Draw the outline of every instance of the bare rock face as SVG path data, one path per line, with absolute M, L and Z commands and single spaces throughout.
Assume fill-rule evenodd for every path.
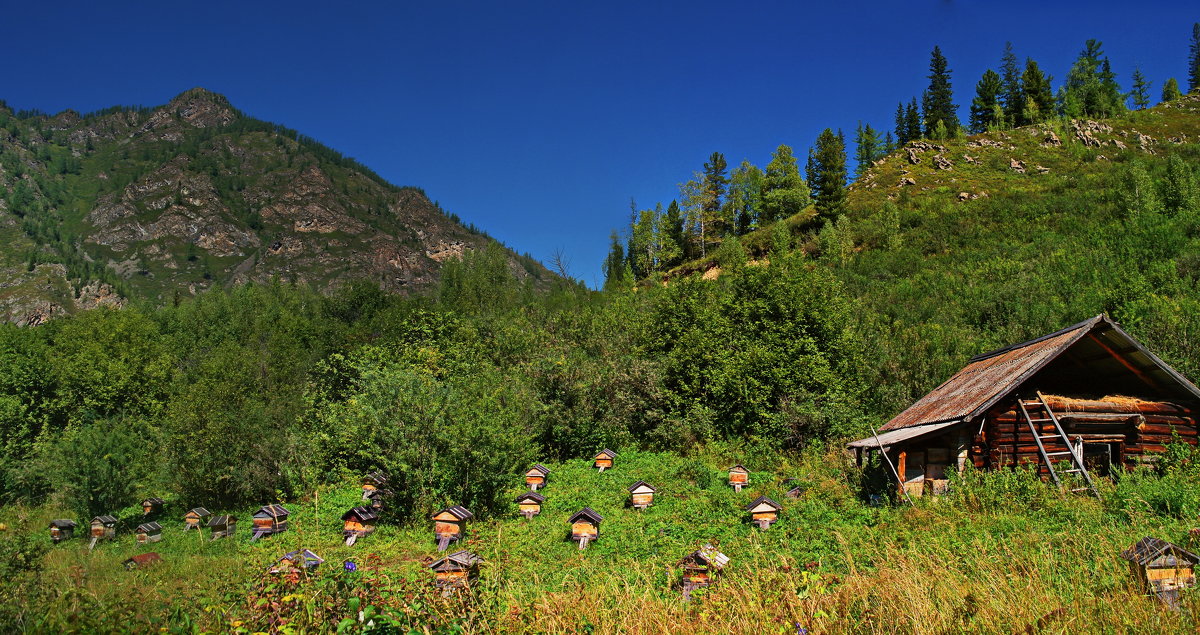
M 938 153 L 933 159 L 934 167 L 940 170 L 953 170 L 953 164 L 951 160 Z
M 1047 130 L 1042 143 L 1042 147 L 1062 147 L 1062 141 L 1053 130 Z
M 979 164 L 978 157 L 974 157 L 968 154 L 964 153 L 962 156 L 963 161 L 969 164 Z
M 903 177 L 898 184 L 902 187 L 907 186 L 915 186 L 916 182 L 913 178 L 909 177 Z
M 1015 171 L 1019 173 L 1025 173 L 1026 169 L 1025 165 L 1023 162 L 1013 158 L 1010 158 L 1010 163 L 1009 167 Z
M 910 164 L 920 164 L 920 156 L 916 149 L 912 147 L 905 148 L 907 159 Z

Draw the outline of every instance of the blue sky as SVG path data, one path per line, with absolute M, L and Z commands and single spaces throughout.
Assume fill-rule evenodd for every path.
M 1195 2 L 710 2 L 564 2 L 560 1 L 335 3 L 286 3 L 23 3 L 5 8 L 0 49 L 6 62 L 0 94 L 13 108 L 94 110 L 117 104 L 159 105 L 194 85 L 219 92 L 252 116 L 286 125 L 356 158 L 397 184 L 423 187 L 431 198 L 514 248 L 544 260 L 560 248 L 570 261 L 571 274 L 597 286 L 610 230 L 627 224 L 631 196 L 644 208 L 676 197 L 676 187 L 717 150 L 734 166 L 744 158 L 764 166 L 777 145 L 790 144 L 802 158 L 823 127 L 853 129 L 859 120 L 889 130 L 896 103 L 919 94 L 927 82 L 929 52 L 936 43 L 948 58 L 962 118 L 982 71 L 998 65 L 1005 41 L 1012 41 L 1019 57 L 1033 56 L 1058 84 L 1088 37 L 1100 39 L 1124 87 L 1136 64 L 1151 81 L 1155 98 L 1168 75 L 1184 83 L 1188 39 L 1200 12 Z

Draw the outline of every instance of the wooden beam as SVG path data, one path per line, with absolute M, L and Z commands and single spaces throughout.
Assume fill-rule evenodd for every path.
M 907 449 L 901 449 L 898 456 L 896 468 L 898 481 L 899 493 L 903 496 L 907 497 L 906 482 L 906 469 Z
M 1109 346 L 1093 334 L 1089 332 L 1087 336 L 1116 359 L 1120 363 L 1142 380 L 1163 394 L 1170 394 L 1158 382 L 1137 368 L 1128 361 L 1116 350 Z

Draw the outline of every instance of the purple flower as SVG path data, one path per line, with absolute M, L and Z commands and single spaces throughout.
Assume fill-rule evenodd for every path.
M 808 635 L 808 630 L 804 627 L 798 622 L 795 623 L 797 635 Z
M 356 563 L 350 560 L 344 561 L 344 569 L 349 572 L 353 572 L 357 570 L 357 566 Z

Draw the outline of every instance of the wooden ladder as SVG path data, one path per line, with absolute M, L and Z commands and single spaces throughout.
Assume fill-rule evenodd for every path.
M 1045 464 L 1055 484 L 1061 488 L 1063 484 L 1053 465 L 1053 457 L 1065 456 L 1070 458 L 1073 467 L 1063 471 L 1067 473 L 1075 473 L 1081 476 L 1087 486 L 1071 489 L 1070 492 L 1075 493 L 1087 492 L 1091 495 L 1099 498 L 1099 493 L 1083 462 L 1082 447 L 1077 451 L 1063 429 L 1058 418 L 1048 405 L 1042 393 L 1038 390 L 1036 400 L 1017 400 L 1020 410 L 1033 436 L 1042 460 Z M 1063 451 L 1047 452 L 1043 440 L 1057 439 L 1069 450 Z M 1044 423 L 1052 423 L 1055 431 L 1051 434 L 1041 434 L 1040 425 Z M 1039 409 L 1045 413 L 1044 417 L 1033 418 L 1030 413 L 1030 409 Z

